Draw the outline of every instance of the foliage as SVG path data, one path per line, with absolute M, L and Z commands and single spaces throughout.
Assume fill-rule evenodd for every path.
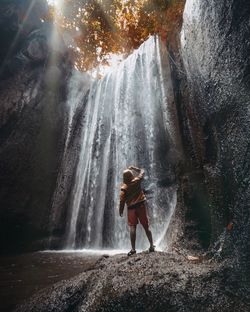
M 152 34 L 159 33 L 164 39 L 181 20 L 184 4 L 184 0 L 112 0 L 61 0 L 60 8 L 50 7 L 50 14 L 55 20 L 62 32 L 74 38 L 74 42 L 70 44 L 75 65 L 79 70 L 88 70 L 100 64 L 107 64 L 110 53 L 123 54 L 129 54 L 132 50 L 136 48 Z

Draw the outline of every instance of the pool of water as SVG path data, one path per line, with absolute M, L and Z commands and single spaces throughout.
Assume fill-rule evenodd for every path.
M 4 256 L 0 257 L 0 311 L 5 312 L 12 311 L 15 306 L 31 296 L 36 292 L 61 280 L 70 278 L 80 273 L 94 268 L 96 263 L 104 254 L 111 255 L 125 252 L 118 250 L 78 250 L 76 251 L 64 250 L 62 251 L 50 251 L 30 253 L 18 255 Z

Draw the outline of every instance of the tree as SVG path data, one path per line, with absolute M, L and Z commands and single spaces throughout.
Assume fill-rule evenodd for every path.
M 75 67 L 81 70 L 88 70 L 101 64 L 107 64 L 109 55 L 113 53 L 126 55 L 136 48 L 152 34 L 159 33 L 163 36 L 167 36 L 167 33 L 171 31 L 172 16 L 175 22 L 181 19 L 184 4 L 184 0 L 113 0 L 62 0 L 61 9 L 57 10 L 53 7 L 50 8 L 50 12 L 58 26 L 64 34 L 69 34 L 73 41 L 70 45 Z M 174 13 L 169 15 L 170 11 Z

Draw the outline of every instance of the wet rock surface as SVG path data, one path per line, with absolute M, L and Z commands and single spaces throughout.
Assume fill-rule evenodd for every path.
M 26 64 L 31 63 L 34 61 L 38 61 L 45 60 L 46 54 L 49 51 L 47 42 L 50 36 L 49 32 L 46 33 L 42 31 L 47 23 L 43 24 L 44 20 L 43 19 L 48 13 L 48 5 L 46 1 L 42 0 L 34 2 L 27 0 L 18 1 L 14 0 L 2 1 L 0 5 L 0 24 L 1 28 L 0 32 L 1 44 L 0 54 L 1 58 L 0 64 L 0 75 L 1 79 L 5 78 L 10 75 L 16 72 Z M 44 33 L 39 36 L 34 36 L 34 33 L 39 31 Z
M 248 217 L 250 192 L 249 185 L 249 132 L 250 82 L 249 78 L 250 58 L 250 38 L 249 23 L 250 15 L 249 6 L 245 0 L 238 1 L 226 0 L 219 3 L 212 1 L 197 1 L 187 0 L 185 6 L 181 36 L 181 42 L 180 55 L 170 49 L 173 79 L 178 113 L 186 162 L 179 167 L 179 192 L 176 219 L 181 219 L 179 228 L 182 235 L 183 246 L 193 249 L 206 248 L 213 246 L 225 230 L 226 225 L 233 221 L 232 235 L 233 239 L 227 240 L 225 256 L 233 258 L 244 278 L 249 281 L 249 249 L 250 222 Z
M 1 107 L 0 122 L 0 183 L 1 187 L 0 198 L 0 229 L 1 252 L 3 253 L 45 248 L 51 235 L 49 225 L 51 203 L 59 169 L 66 135 L 67 115 L 65 104 L 66 86 L 72 67 L 64 44 L 59 35 L 52 31 L 53 25 L 42 21 L 43 16 L 48 13 L 48 6 L 46 1 L 25 1 L 5 1 L 0 3 L 0 35 L 2 44 L 0 49 L 1 53 L 0 76 L 0 103 Z M 52 48 L 51 41 L 52 32 L 56 41 L 55 48 Z M 25 15 L 25 22 L 22 20 Z
M 62 281 L 45 290 L 38 293 L 29 300 L 18 307 L 15 311 L 48 311 L 164 311 L 234 311 L 237 307 L 237 311 L 247 311 L 250 303 L 240 298 L 235 290 L 239 281 L 234 279 L 230 263 L 215 264 L 204 261 L 199 264 L 188 262 L 184 256 L 168 253 L 157 252 L 149 254 L 144 252 L 130 257 L 121 254 L 116 256 L 100 258 L 93 269 L 83 273 L 69 280 Z

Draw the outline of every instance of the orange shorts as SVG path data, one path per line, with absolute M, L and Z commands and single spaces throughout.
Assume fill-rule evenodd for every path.
M 128 225 L 131 226 L 136 226 L 138 223 L 138 219 L 142 225 L 148 225 L 148 220 L 145 203 L 143 203 L 133 208 L 128 208 Z

